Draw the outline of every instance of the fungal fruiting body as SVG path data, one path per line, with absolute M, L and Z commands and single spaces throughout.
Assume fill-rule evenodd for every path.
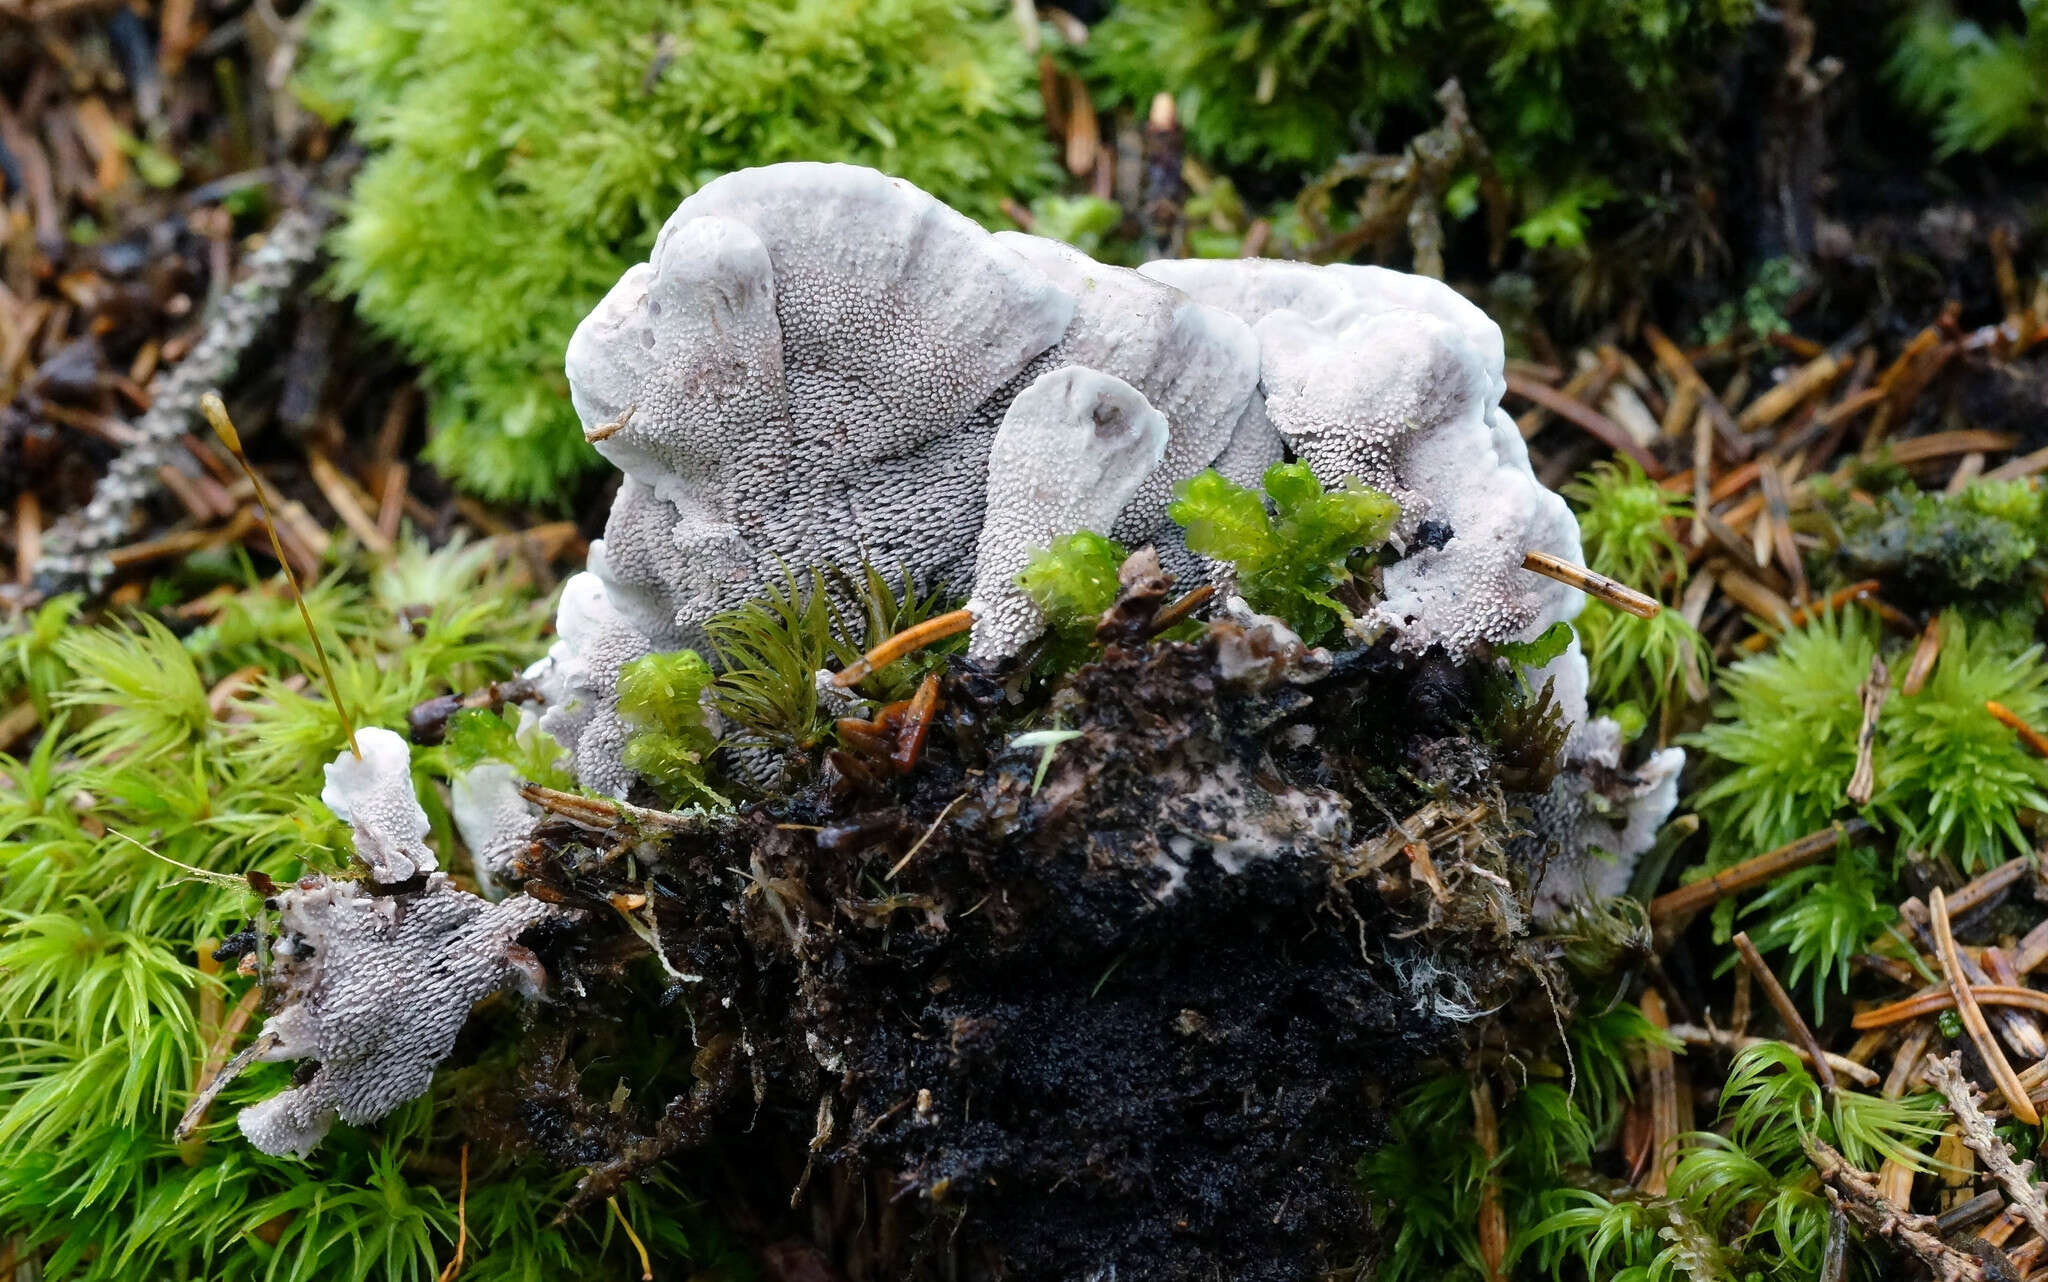
M 304 1156 L 320 1142 L 336 1118 L 353 1124 L 373 1120 L 422 1093 L 452 1048 L 474 1002 L 523 977 L 537 981 L 538 965 L 516 942 L 521 932 L 564 911 L 521 893 L 493 903 L 453 886 L 421 841 L 428 825 L 411 786 L 406 743 L 391 731 L 371 728 L 357 732 L 363 759 L 346 750 L 329 766 L 324 801 L 354 829 L 356 853 L 372 872 L 370 883 L 311 874 L 270 897 L 280 925 L 268 978 L 282 1003 L 259 1035 L 260 1059 L 310 1061 L 318 1066 L 302 1082 L 238 1114 L 239 1128 L 261 1151 Z M 422 877 L 416 890 L 382 884 Z
M 661 231 L 649 262 L 632 267 L 578 329 L 568 349 L 567 378 L 587 435 L 626 478 L 589 567 L 563 594 L 561 644 L 539 673 L 552 693 L 543 724 L 569 747 L 584 786 L 619 796 L 633 785 L 614 704 L 617 667 L 646 650 L 702 646 L 704 624 L 786 567 L 874 564 L 972 588 L 973 660 L 1000 665 L 1040 633 L 1044 621 L 1014 583 L 1028 553 L 1080 528 L 1111 534 L 1129 548 L 1151 543 L 1183 588 L 1228 576 L 1189 551 L 1165 512 L 1175 486 L 1209 466 L 1246 483 L 1291 453 L 1330 487 L 1353 480 L 1392 495 L 1402 508 L 1378 599 L 1351 624 L 1358 642 L 1389 636 L 1399 650 L 1467 656 L 1491 643 L 1528 640 L 1580 609 L 1577 591 L 1522 569 L 1527 552 L 1581 560 L 1577 525 L 1564 501 L 1536 480 L 1518 429 L 1503 409 L 1504 343 L 1497 324 L 1442 282 L 1383 269 L 1260 260 L 1159 261 L 1133 271 L 1098 264 L 1071 247 L 1019 233 L 989 233 L 908 183 L 859 167 L 803 163 L 729 173 L 685 200 Z M 1567 727 L 1566 770 L 1600 777 L 1562 780 L 1550 798 L 1554 830 L 1576 834 L 1592 787 L 1598 812 L 1631 817 L 1598 827 L 1606 851 L 1626 866 L 1664 817 L 1680 755 L 1666 752 L 1642 778 L 1603 763 L 1606 731 L 1588 737 L 1585 662 L 1576 642 L 1532 680 L 1549 688 Z
M 384 728 L 368 727 L 354 735 L 360 757 L 351 749 L 326 766 L 321 800 L 338 817 L 350 824 L 356 856 L 368 867 L 373 882 L 400 883 L 438 867 L 434 853 L 425 841 L 430 825 L 414 791 L 410 770 L 410 748 L 402 736 Z
M 1141 564 L 1155 610 L 1167 580 L 1217 588 L 1218 613 L 1201 645 L 1114 654 L 1076 674 L 1077 699 L 1171 710 L 1186 723 L 1150 739 L 1121 722 L 1073 748 L 1043 799 L 979 768 L 983 815 L 1070 808 L 1091 779 L 1117 778 L 1165 817 L 1166 835 L 1131 834 L 1154 907 L 1207 880 L 1309 876 L 1276 855 L 1336 864 L 1351 857 L 1352 801 L 1325 787 L 1276 784 L 1267 750 L 1308 749 L 1319 729 L 1296 723 L 1270 746 L 1255 736 L 1320 697 L 1318 682 L 1369 680 L 1332 653 L 1419 670 L 1494 663 L 1490 646 L 1532 640 L 1580 606 L 1572 589 L 1521 569 L 1530 550 L 1578 561 L 1578 528 L 1562 500 L 1538 483 L 1502 397 L 1501 331 L 1442 283 L 1375 269 L 1248 261 L 1104 267 L 1063 244 L 989 232 L 905 182 L 847 165 L 788 164 L 725 175 L 682 202 L 654 245 L 575 331 L 566 371 L 586 436 L 625 476 L 587 570 L 564 585 L 553 649 L 528 672 L 543 700 L 538 719 L 586 790 L 624 800 L 639 785 L 618 700 L 621 670 L 643 655 L 705 648 L 707 624 L 789 570 L 873 565 L 971 589 L 970 665 L 1000 672 L 1047 626 L 1016 580 L 1036 550 L 1086 530 L 1150 552 Z M 518 892 L 490 903 L 436 873 L 402 740 L 371 729 L 361 758 L 330 767 L 328 803 L 352 824 L 369 883 L 313 877 L 276 897 L 286 934 L 276 950 L 286 1005 L 267 1031 L 272 1057 L 320 1060 L 309 1081 L 244 1114 L 244 1130 L 270 1151 L 304 1151 L 334 1119 L 372 1118 L 423 1089 L 475 1000 L 529 971 L 517 935 L 562 911 Z M 1195 554 L 1167 513 L 1178 487 L 1210 468 L 1248 485 L 1291 456 L 1327 487 L 1370 485 L 1400 504 L 1376 594 L 1343 610 L 1350 635 L 1322 650 L 1232 598 L 1230 571 Z M 1586 663 L 1575 642 L 1527 678 L 1558 710 L 1562 759 L 1547 792 L 1523 798 L 1555 848 L 1538 899 L 1612 889 L 1673 806 L 1679 752 L 1627 770 L 1618 726 L 1588 717 Z M 486 762 L 455 783 L 455 812 L 488 893 L 520 875 L 533 815 L 508 767 Z M 782 945 L 814 938 L 768 893 Z M 1260 727 L 1219 722 L 1222 700 L 1256 705 Z M 1424 710 L 1447 742 L 1464 732 L 1453 718 Z M 1158 770 L 1132 772 L 1142 752 L 1159 756 Z M 818 869 L 791 864 L 790 886 Z

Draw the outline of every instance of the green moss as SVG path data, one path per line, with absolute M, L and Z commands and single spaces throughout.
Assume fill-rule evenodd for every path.
M 1380 547 L 1398 516 L 1398 506 L 1387 495 L 1350 483 L 1327 491 L 1304 463 L 1276 464 L 1264 474 L 1264 495 L 1209 470 L 1179 484 L 1168 514 L 1185 529 L 1189 548 L 1200 554 L 1232 565 L 1238 591 L 1253 609 L 1280 617 L 1310 644 L 1319 643 L 1351 617 L 1351 610 L 1332 594 L 1352 585 L 1355 557 Z
M 724 805 L 728 802 L 706 783 L 707 761 L 717 742 L 701 698 L 714 680 L 709 666 L 695 651 L 687 650 L 644 656 L 625 665 L 619 676 L 618 708 L 630 731 L 623 760 L 673 803 Z
M 1047 548 L 1035 551 L 1015 582 L 1046 615 L 1049 626 L 1057 633 L 1068 634 L 1086 628 L 1091 634 L 1096 621 L 1115 602 L 1119 589 L 1118 570 L 1128 554 L 1121 545 L 1089 530 L 1060 537 Z
M 1687 741 L 1701 751 L 1716 780 L 1693 800 L 1710 824 L 1712 864 L 1728 865 L 1824 827 L 1843 804 L 1843 792 L 1854 768 L 1861 709 L 1856 687 L 1866 678 L 1877 643 L 1876 627 L 1861 613 L 1824 616 L 1781 637 L 1770 651 L 1727 667 L 1720 676 L 1723 699 L 1715 704 L 1713 721 Z
M 1893 695 L 1880 722 L 1880 740 L 1885 749 L 1874 802 L 1892 817 L 1910 848 L 1952 855 L 1965 870 L 1981 871 L 2032 848 L 2018 821 L 2021 812 L 2048 810 L 2048 763 L 2033 755 L 2011 730 L 1984 711 L 1987 701 L 1999 702 L 2032 726 L 2048 725 L 2048 668 L 2041 648 L 2009 629 L 1988 623 L 1967 624 L 1960 614 L 1941 616 L 1942 652 L 1928 681 L 1918 696 Z
M 1667 607 L 1647 620 L 1596 601 L 1590 601 L 1575 622 L 1587 657 L 1591 677 L 1590 692 L 1597 705 L 1612 707 L 1633 702 L 1639 709 L 1656 709 L 1668 702 L 1681 704 L 1705 692 L 1712 672 L 1711 647 L 1678 609 Z
M 431 460 L 471 489 L 495 498 L 562 499 L 564 483 L 596 463 L 569 409 L 561 360 L 572 328 L 630 263 L 645 256 L 661 223 L 687 193 L 724 171 L 795 159 L 857 161 L 903 176 L 975 216 L 993 220 L 1003 197 L 1031 198 L 1054 176 L 1030 61 L 1007 14 L 976 0 L 805 0 L 776 6 L 731 0 L 683 6 L 645 0 L 605 4 L 524 0 L 326 0 L 303 90 L 321 104 L 350 115 L 374 154 L 357 177 L 347 219 L 335 236 L 335 284 L 355 293 L 360 313 L 424 364 L 433 393 Z
M 218 1030 L 201 1011 L 231 1009 L 253 980 L 200 969 L 200 956 L 258 912 L 248 891 L 189 876 L 178 863 L 234 878 L 258 872 L 280 882 L 343 866 L 347 830 L 317 802 L 324 764 L 342 750 L 341 726 L 323 692 L 287 688 L 310 658 L 290 600 L 254 577 L 206 625 L 181 638 L 148 617 L 101 627 L 58 604 L 8 642 L 7 686 L 27 685 L 58 716 L 20 757 L 0 756 L 0 1154 L 0 1232 L 52 1282 L 203 1278 L 211 1282 L 430 1282 L 454 1252 L 459 1146 L 437 1122 L 458 1089 L 475 1090 L 493 1067 L 450 1068 L 430 1094 L 368 1128 L 338 1127 L 308 1163 L 263 1156 L 235 1134 L 233 1114 L 289 1084 L 290 1065 L 259 1065 L 232 1084 L 214 1107 L 201 1144 L 182 1151 L 168 1140 Z M 408 547 L 378 574 L 335 573 L 310 593 L 313 613 L 360 724 L 398 725 L 417 701 L 511 675 L 541 652 L 547 609 L 485 550 Z M 625 1276 L 632 1253 L 602 1212 L 559 1227 L 549 1224 L 576 1176 L 471 1152 L 466 1280 Z M 621 1202 L 664 1266 L 686 1273 L 711 1263 L 694 1205 L 658 1180 L 626 1189 Z M 415 754 L 415 769 L 431 784 L 446 756 L 511 752 L 511 720 L 479 712 L 457 717 L 448 749 Z M 267 675 L 217 715 L 206 696 L 225 676 L 253 663 Z M 434 786 L 420 792 L 437 828 L 448 824 Z
M 1790 962 L 1782 971 L 1789 987 L 1796 988 L 1810 973 L 1812 1010 L 1817 1021 L 1822 1016 L 1826 993 L 1831 981 L 1839 994 L 1847 994 L 1853 955 L 1869 951 L 1899 916 L 1894 905 L 1893 880 L 1880 855 L 1865 845 L 1848 845 L 1838 851 L 1832 862 L 1796 870 L 1779 878 L 1745 907 L 1744 916 L 1752 920 L 1752 941 L 1765 953 L 1783 952 Z
M 449 719 L 442 749 L 444 771 L 453 776 L 490 759 L 512 766 L 521 779 L 560 789 L 574 789 L 574 776 L 564 767 L 561 746 L 513 707 L 494 711 L 485 708 L 461 709 Z
M 1867 813 L 1908 845 L 1928 855 L 1947 855 L 1967 870 L 1982 870 L 2030 848 L 2017 820 L 2022 811 L 2048 809 L 2048 766 L 1984 710 L 1987 701 L 1999 702 L 2033 725 L 2048 723 L 2048 671 L 2040 648 L 2013 629 L 1951 613 L 1941 617 L 1941 656 L 1918 695 L 1892 694 L 1880 717 L 1873 756 L 1876 788 Z M 1862 713 L 1858 691 L 1880 646 L 1876 626 L 1861 612 L 1821 618 L 1780 638 L 1772 650 L 1726 669 L 1714 720 L 1687 741 L 1702 751 L 1714 781 L 1694 799 L 1713 831 L 1709 866 L 1724 866 L 1822 828 L 1847 806 L 1843 792 L 1853 772 Z
M 1456 77 L 1470 100 L 1473 119 L 1509 180 L 1525 185 L 1530 239 L 1581 239 L 1587 195 L 1603 190 L 1597 174 L 1632 155 L 1676 153 L 1694 74 L 1753 12 L 1745 0 L 1656 0 L 1624 6 L 1589 0 L 1472 5 L 1390 0 L 1120 0 L 1080 52 L 1089 71 L 1109 82 L 1124 101 L 1140 107 L 1158 92 L 1175 94 L 1193 151 L 1217 161 L 1297 174 L 1322 170 L 1375 135 L 1384 149 L 1440 115 L 1432 96 L 1445 80 Z
M 1943 153 L 1983 152 L 2004 148 L 2032 157 L 2048 151 L 2048 18 L 2035 3 L 2012 7 L 2017 24 L 1988 29 L 1942 0 L 1920 0 L 1899 24 L 1896 47 L 1886 69 L 1906 103 L 1932 120 Z
M 2032 481 L 1978 482 L 1953 495 L 1921 493 L 1909 483 L 1881 492 L 1872 504 L 1854 500 L 1835 492 L 1829 507 L 1840 529 L 1838 556 L 1849 575 L 1883 577 L 1893 595 L 1912 602 L 1981 604 L 1986 598 L 2031 599 L 2048 564 L 2048 500 Z

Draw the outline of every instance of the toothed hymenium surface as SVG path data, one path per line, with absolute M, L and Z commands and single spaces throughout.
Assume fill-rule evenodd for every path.
M 793 572 L 872 565 L 971 592 L 968 655 L 933 665 L 916 698 L 844 720 L 777 789 L 743 788 L 740 812 L 703 825 L 602 827 L 603 807 L 536 824 L 512 772 L 489 762 L 456 782 L 453 806 L 480 881 L 499 903 L 464 894 L 436 872 L 403 750 L 378 736 L 330 773 L 330 804 L 351 820 L 371 883 L 312 880 L 284 893 L 273 1054 L 320 1061 L 310 1079 L 244 1117 L 264 1147 L 301 1151 L 335 1118 L 369 1119 L 422 1089 L 475 999 L 541 966 L 518 946 L 520 931 L 580 910 L 572 929 L 534 931 L 553 983 L 503 1110 L 513 1140 L 588 1171 L 578 1201 L 598 1200 L 669 1153 L 745 1133 L 765 1232 L 800 1204 L 812 1250 L 852 1277 L 1304 1278 L 1355 1263 L 1373 1239 L 1348 1172 L 1383 1131 L 1386 1092 L 1502 1024 L 1548 1030 L 1549 963 L 1525 946 L 1529 906 L 1609 888 L 1670 810 L 1680 754 L 1626 768 L 1618 726 L 1588 717 L 1586 663 L 1574 643 L 1528 674 L 1493 654 L 1573 616 L 1576 595 L 1520 568 L 1530 549 L 1578 560 L 1578 530 L 1562 501 L 1541 486 L 1505 413 L 1501 333 L 1443 284 L 1384 271 L 1252 261 L 1108 268 L 1051 241 L 984 231 L 906 183 L 863 169 L 802 163 L 732 174 L 701 187 L 574 335 L 567 374 L 586 433 L 625 477 L 587 571 L 564 585 L 554 648 L 533 670 L 539 718 L 586 790 L 624 800 L 649 788 L 628 765 L 620 673 L 644 654 L 704 648 L 720 617 Z M 1318 647 L 1232 597 L 1231 567 L 1194 554 L 1167 510 L 1207 468 L 1250 486 L 1291 456 L 1326 487 L 1372 486 L 1400 503 L 1390 546 L 1343 557 L 1348 595 L 1318 605 L 1347 625 Z M 1133 550 L 1083 665 L 1030 688 L 1016 668 L 1046 622 L 1017 579 L 1038 551 L 1085 530 Z M 579 1072 L 615 1038 L 678 1039 L 688 1078 L 590 1099 Z M 1168 596 L 1207 583 L 1221 589 L 1208 617 L 1165 632 Z
M 538 963 L 516 942 L 521 933 L 563 911 L 521 893 L 494 903 L 456 888 L 436 867 L 434 854 L 423 842 L 429 826 L 413 788 L 407 742 L 391 731 L 368 727 L 355 733 L 355 745 L 328 766 L 324 802 L 352 827 L 356 855 L 371 871 L 370 884 L 314 874 L 269 897 L 265 906 L 280 916 L 266 981 L 276 1007 L 258 1039 L 259 1059 L 308 1061 L 312 1071 L 288 1089 L 238 1114 L 239 1129 L 264 1152 L 304 1156 L 319 1144 L 337 1118 L 353 1124 L 371 1121 L 424 1092 L 478 1000 L 524 976 L 538 983 Z
M 572 395 L 589 436 L 626 477 L 589 569 L 563 596 L 562 644 L 540 674 L 552 693 L 545 725 L 570 748 L 585 786 L 620 796 L 632 787 L 615 693 L 618 667 L 644 651 L 703 647 L 705 622 L 790 566 L 901 566 L 921 582 L 972 585 L 975 660 L 999 664 L 1034 639 L 1044 622 L 1014 581 L 1028 553 L 1082 527 L 1157 550 L 1184 589 L 1228 574 L 1191 554 L 1166 512 L 1176 486 L 1209 466 L 1248 483 L 1291 452 L 1329 486 L 1352 480 L 1388 492 L 1402 508 L 1378 598 L 1353 621 L 1355 637 L 1463 657 L 1491 643 L 1528 639 L 1579 611 L 1578 593 L 1521 567 L 1531 549 L 1580 561 L 1577 525 L 1564 501 L 1536 481 L 1518 430 L 1499 404 L 1505 385 L 1502 333 L 1478 308 L 1440 282 L 1382 269 L 1258 260 L 1160 261 L 1134 272 L 1095 263 L 1071 247 L 1019 233 L 989 234 L 909 184 L 855 166 L 790 164 L 728 174 L 684 201 L 662 231 L 650 261 L 632 268 L 574 334 L 566 360 Z M 1669 789 L 1629 782 L 1591 757 L 1584 660 L 1576 644 L 1534 678 L 1551 689 L 1567 730 L 1567 766 L 1602 773 L 1601 812 L 1634 807 L 1621 824 L 1579 825 L 1596 791 L 1565 780 L 1544 809 L 1547 831 L 1597 834 L 1625 870 L 1668 810 Z M 1562 886 L 1579 874 L 1570 858 L 1553 865 Z

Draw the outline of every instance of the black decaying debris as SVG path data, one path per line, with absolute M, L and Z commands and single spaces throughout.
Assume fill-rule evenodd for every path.
M 1393 1093 L 1513 1024 L 1522 1041 L 1549 1035 L 1545 966 L 1528 948 L 1504 850 L 1519 830 L 1449 673 L 1372 650 L 1330 664 L 1260 629 L 1218 622 L 1197 642 L 1113 644 L 1052 696 L 1054 723 L 1081 733 L 1051 747 L 1011 747 L 1003 687 L 963 666 L 942 680 L 941 708 L 912 771 L 833 750 L 809 790 L 751 810 L 731 837 L 686 839 L 545 825 L 528 890 L 596 910 L 620 929 L 567 932 L 539 945 L 556 993 L 528 1037 L 521 1079 L 492 1106 L 518 1142 L 587 1169 L 585 1204 L 685 1149 L 719 1211 L 754 1236 L 766 1275 L 861 1279 L 1310 1279 L 1358 1266 L 1375 1241 L 1352 1171 L 1380 1137 Z M 676 1067 L 665 1091 L 605 1076 L 607 1050 L 646 1037 L 674 1038 Z

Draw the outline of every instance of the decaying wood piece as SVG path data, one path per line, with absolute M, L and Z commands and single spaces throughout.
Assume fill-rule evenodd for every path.
M 1944 1057 L 1928 1057 L 1926 1068 L 1928 1080 L 1940 1091 L 1961 1129 L 1963 1140 L 2005 1192 L 2010 1203 L 2039 1238 L 2048 1239 L 2048 1204 L 2043 1201 L 2043 1187 L 2033 1180 L 2033 1161 L 2017 1161 L 2011 1148 L 1994 1130 L 1979 1106 L 1974 1088 L 1962 1072 L 1959 1051 Z
M 1976 1259 L 1945 1244 L 1939 1235 L 1939 1224 L 1931 1217 L 1915 1214 L 1898 1206 L 1881 1192 L 1871 1176 L 1850 1164 L 1839 1152 L 1818 1138 L 1808 1137 L 1803 1141 L 1809 1160 L 1821 1177 L 1831 1202 L 1840 1208 L 1864 1230 L 1913 1254 L 1943 1282 L 1982 1282 L 1985 1273 Z
M 133 513 L 162 483 L 157 471 L 184 449 L 182 439 L 197 422 L 200 397 L 231 379 L 244 353 L 271 325 L 292 293 L 292 287 L 317 255 L 324 221 L 315 211 L 295 210 L 285 213 L 248 260 L 248 274 L 222 297 L 199 339 L 184 359 L 161 373 L 150 388 L 150 408 L 136 424 L 139 440 L 115 459 L 87 505 L 46 532 L 37 575 L 55 590 L 84 586 L 97 589 L 117 568 L 105 555 L 129 535 Z

